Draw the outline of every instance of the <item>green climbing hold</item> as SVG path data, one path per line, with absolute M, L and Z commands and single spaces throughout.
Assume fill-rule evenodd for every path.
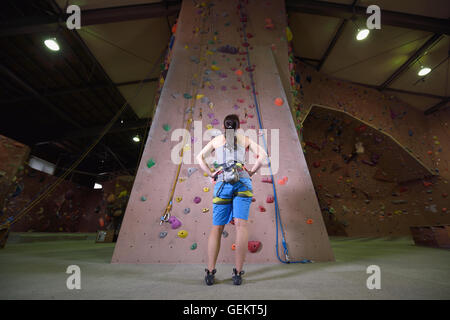
M 182 96 L 187 99 L 191 99 L 192 97 L 190 94 L 186 93 Z
M 141 199 L 141 201 L 145 201 L 148 199 L 144 196 L 142 196 Z
M 195 250 L 197 247 L 197 243 L 193 243 L 191 246 L 191 250 Z
M 219 166 L 219 165 L 215 160 L 214 164 L 213 162 L 214 168 L 218 168 Z
M 214 44 L 216 43 L 212 40 L 210 40 L 209 39 L 208 44 Z
M 155 165 L 155 163 L 153 159 L 151 159 L 153 158 L 149 159 L 147 163 L 147 167 L 150 168 Z
M 171 129 L 169 124 L 165 124 L 164 123 L 163 128 L 166 132 L 169 131 L 171 130 L 169 129 Z

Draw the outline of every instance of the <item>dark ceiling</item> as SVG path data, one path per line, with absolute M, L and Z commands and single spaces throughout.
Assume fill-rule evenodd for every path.
M 0 133 L 30 146 L 32 154 L 56 164 L 61 168 L 68 168 L 98 137 L 102 131 L 126 101 L 91 53 L 78 34 L 65 28 L 57 27 L 50 31 L 0 36 L 0 106 L 2 110 Z M 139 119 L 132 109 L 128 106 L 113 127 L 80 165 L 77 171 L 95 173 L 122 171 L 134 174 L 138 162 L 141 144 L 146 133 L 149 119 Z M 0 16 L 3 21 L 18 21 L 26 17 L 53 17 L 60 14 L 58 6 L 51 1 L 11 1 L 0 2 Z M 44 49 L 42 44 L 45 39 L 57 35 L 61 49 L 58 53 Z M 137 134 L 141 136 L 141 143 L 134 143 L 131 138 Z

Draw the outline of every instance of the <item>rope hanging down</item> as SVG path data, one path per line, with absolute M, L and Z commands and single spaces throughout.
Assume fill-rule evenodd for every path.
M 308 263 L 312 260 L 305 259 L 297 261 L 290 261 L 287 244 L 285 237 L 285 234 L 281 219 L 277 196 L 271 164 L 270 157 L 267 158 L 267 159 L 271 177 L 274 195 L 275 212 L 276 222 L 276 252 L 278 260 L 283 263 Z M 258 99 L 256 95 L 256 89 L 253 75 L 252 66 L 250 58 L 249 48 L 246 46 L 246 51 L 247 61 L 251 85 L 252 87 L 252 93 L 255 104 L 255 108 L 257 112 L 259 127 L 263 130 L 263 126 L 260 112 L 259 107 Z M 248 19 L 248 15 L 243 13 L 244 4 L 240 1 L 239 12 L 242 23 L 242 29 L 245 42 L 248 42 L 246 28 L 246 23 L 244 17 Z M 279 255 L 278 238 L 278 230 L 280 226 L 282 239 L 282 243 L 284 250 L 285 260 L 282 260 Z M 264 132 L 262 136 L 266 153 L 269 154 L 265 137 Z

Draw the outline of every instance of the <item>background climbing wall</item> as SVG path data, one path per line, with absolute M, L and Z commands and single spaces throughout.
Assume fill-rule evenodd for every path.
M 294 90 L 296 94 L 293 111 L 316 189 L 329 234 L 354 236 L 367 235 L 377 236 L 409 234 L 409 225 L 435 225 L 449 223 L 448 207 L 449 179 L 450 140 L 448 126 L 450 119 L 450 108 L 447 107 L 431 115 L 427 116 L 395 97 L 381 93 L 379 91 L 329 77 L 300 62 L 296 62 L 296 82 Z M 355 149 L 356 137 L 365 140 L 367 152 L 347 165 L 344 160 L 345 153 Z M 376 146 L 374 153 L 380 157 L 375 165 L 367 165 L 371 156 L 370 151 Z M 356 199 L 351 191 L 356 185 L 371 197 L 369 204 L 366 194 L 357 191 Z M 321 111 L 313 105 L 318 105 L 343 112 Z M 425 167 L 424 173 L 433 174 L 432 178 L 423 179 L 420 168 Z M 342 152 L 335 152 L 339 141 L 342 145 Z M 344 119 L 341 123 L 343 130 L 339 131 L 338 119 Z M 345 191 L 337 190 L 337 186 L 345 187 Z M 343 118 L 342 112 L 350 115 Z M 379 137 L 383 140 L 379 142 L 375 137 Z M 304 127 L 300 127 L 305 118 Z M 358 130 L 365 126 L 367 130 Z M 390 136 L 399 143 L 394 143 Z M 383 175 L 383 171 L 390 176 Z M 365 157 L 366 163 L 362 162 Z
M 450 224 L 450 215 L 446 210 L 448 203 L 448 186 L 425 167 L 387 135 L 342 112 L 320 107 L 314 106 L 304 122 L 303 133 L 305 144 L 305 154 L 322 210 L 329 235 L 362 236 L 375 236 L 406 235 L 410 234 L 410 226 Z
M 315 193 L 287 101 L 291 100 L 290 91 L 287 97 L 283 89 L 289 86 L 288 47 L 286 36 L 286 18 L 284 1 L 216 1 L 204 2 L 196 7 L 192 1 L 183 1 L 181 12 L 178 20 L 175 43 L 172 50 L 172 59 L 132 191 L 122 227 L 112 260 L 113 263 L 197 263 L 206 262 L 206 246 L 212 218 L 212 192 L 214 184 L 200 172 L 197 164 L 183 164 L 175 191 L 171 213 L 181 222 L 181 226 L 175 230 L 170 223 L 159 224 L 170 197 L 172 183 L 176 178 L 177 166 L 171 160 L 172 148 L 180 143 L 180 137 L 175 137 L 176 141 L 171 141 L 171 135 L 176 128 L 184 128 L 191 117 L 189 110 L 193 108 L 192 121 L 202 121 L 202 131 L 221 129 L 223 118 L 232 112 L 239 115 L 243 130 L 259 128 L 253 95 L 251 76 L 252 75 L 264 129 L 279 129 L 280 145 L 280 167 L 274 178 L 291 259 L 307 258 L 317 261 L 328 261 L 334 259 Z M 263 177 L 259 174 L 253 177 L 255 200 L 250 209 L 249 226 L 249 240 L 263 243 L 258 251 L 247 255 L 247 262 L 276 262 L 275 217 L 274 204 L 266 201 L 268 196 L 273 196 L 272 183 L 262 183 Z M 225 230 L 218 262 L 234 263 L 234 253 L 231 248 L 235 238 L 234 226 L 228 225 Z M 202 147 L 197 150 L 196 144 L 203 139 L 191 130 L 192 136 L 183 144 L 184 156 L 190 156 L 191 162 Z M 284 101 L 281 106 L 275 105 L 274 100 L 278 97 Z M 187 237 L 178 237 L 179 230 L 187 231 Z M 270 150 L 270 134 L 267 138 Z M 248 49 L 250 64 L 247 56 Z
M 29 147 L 16 141 L 1 135 L 0 136 L 0 213 L 0 222 L 3 222 L 7 217 L 4 215 L 6 198 L 8 194 L 15 191 L 16 186 L 17 174 L 23 170 L 23 165 L 29 154 Z
M 132 185 L 133 177 L 129 176 L 120 176 L 101 183 L 104 189 L 96 190 L 82 186 L 66 180 L 61 183 L 55 190 L 36 205 L 29 213 L 13 224 L 11 228 L 11 232 L 93 232 L 110 228 L 114 219 L 119 221 L 124 212 Z M 56 181 L 57 177 L 41 172 L 30 167 L 25 163 L 21 163 L 21 169 L 17 173 L 10 192 L 6 196 L 6 200 L 1 217 L 5 220 L 13 221 L 19 212 L 24 208 L 44 190 Z

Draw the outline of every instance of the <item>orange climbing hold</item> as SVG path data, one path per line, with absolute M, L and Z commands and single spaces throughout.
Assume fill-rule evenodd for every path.
M 236 250 L 236 244 L 232 244 L 231 248 L 233 251 Z
M 305 222 L 308 224 L 313 224 L 313 220 L 311 219 L 309 219 Z
M 276 106 L 277 105 L 278 106 L 282 106 L 284 103 L 283 99 L 281 98 L 276 98 L 274 102 Z
M 238 70 L 235 71 L 235 74 L 238 76 L 242 76 L 243 72 L 242 71 L 238 69 Z

